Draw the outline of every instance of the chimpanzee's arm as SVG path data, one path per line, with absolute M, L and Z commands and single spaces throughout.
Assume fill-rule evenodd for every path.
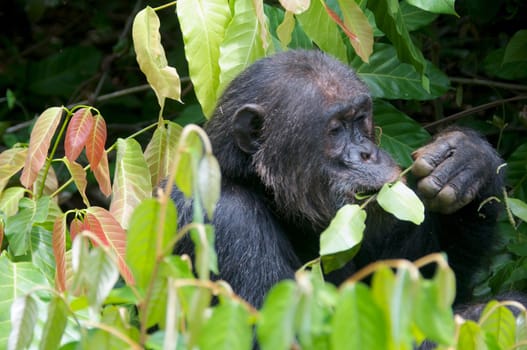
M 495 240 L 495 227 L 499 204 L 495 200 L 485 201 L 494 196 L 499 196 L 503 182 L 503 175 L 497 171 L 502 161 L 494 149 L 474 131 L 462 129 L 450 129 L 438 135 L 433 142 L 421 148 L 414 153 L 415 160 L 413 172 L 419 178 L 418 189 L 428 210 L 436 213 L 430 213 L 431 226 L 436 233 L 441 250 L 447 253 L 450 264 L 456 273 L 458 284 L 458 302 L 470 296 L 469 284 L 474 272 L 481 264 Z
M 215 245 L 218 258 L 219 274 L 216 278 L 226 280 L 238 295 L 256 307 L 261 307 L 265 293 L 276 283 L 281 280 L 294 277 L 295 270 L 301 266 L 290 243 L 279 224 L 266 206 L 259 194 L 251 192 L 242 186 L 224 183 L 221 198 L 217 205 L 212 223 L 215 229 Z M 175 190 L 173 197 L 178 208 L 179 222 L 180 227 L 190 222 L 192 215 L 192 202 L 185 199 L 179 191 Z M 193 243 L 187 235 L 176 247 L 176 253 L 180 254 L 184 253 L 193 255 Z

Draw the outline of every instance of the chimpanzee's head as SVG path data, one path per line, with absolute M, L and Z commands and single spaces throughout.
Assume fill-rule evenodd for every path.
M 350 68 L 319 51 L 286 51 L 256 62 L 233 80 L 222 96 L 211 119 L 206 128 L 225 177 L 248 184 L 261 183 L 273 194 L 276 207 L 282 214 L 298 220 L 307 220 L 314 225 L 324 227 L 343 204 L 354 202 L 356 193 L 377 190 L 385 183 L 396 179 L 400 170 L 390 156 L 376 145 L 371 100 L 367 87 Z

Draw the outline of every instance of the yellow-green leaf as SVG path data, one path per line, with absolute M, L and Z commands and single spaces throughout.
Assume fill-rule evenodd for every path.
M 113 197 L 110 207 L 110 211 L 124 229 L 128 228 L 129 219 L 136 206 L 143 200 L 152 196 L 152 188 L 148 166 L 145 160 L 139 143 L 133 139 L 118 139 L 117 144 L 117 155 L 114 179 L 112 190 L 113 190 Z
M 179 76 L 175 68 L 168 65 L 164 49 L 161 43 L 161 39 L 159 30 L 160 22 L 155 11 L 148 6 L 138 13 L 135 18 L 133 24 L 132 33 L 136 57 L 141 70 L 146 76 L 148 82 L 153 89 L 157 97 L 159 105 L 163 108 L 165 98 L 170 98 L 180 101 L 181 86 Z
M 378 194 L 377 201 L 382 208 L 388 212 L 392 213 L 396 217 L 401 220 L 410 221 L 418 225 L 424 221 L 424 205 L 414 192 L 403 183 L 399 181 L 393 184 L 386 184 L 383 186 Z

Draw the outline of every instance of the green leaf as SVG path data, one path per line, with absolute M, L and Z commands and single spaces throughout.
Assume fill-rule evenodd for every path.
M 360 6 L 353 0 L 337 0 L 340 7 L 346 28 L 352 32 L 347 34 L 347 30 L 344 30 L 348 36 L 351 44 L 357 55 L 361 58 L 363 62 L 368 62 L 373 49 L 373 30 L 366 16 Z
M 220 45 L 224 39 L 226 29 L 231 19 L 231 14 L 228 0 L 177 0 L 177 13 L 185 46 L 185 54 L 189 67 L 189 73 L 195 89 L 196 95 L 202 107 L 204 114 L 209 117 L 212 113 L 218 96 L 218 92 L 220 69 L 218 64 L 220 56 Z
M 208 218 L 212 220 L 216 205 L 220 197 L 221 189 L 221 178 L 220 167 L 215 157 L 211 154 L 207 154 L 200 160 L 198 171 L 198 190 L 200 193 L 200 198 L 206 211 Z
M 0 256 L 0 346 L 5 348 L 8 341 L 8 337 L 12 326 L 10 318 L 11 312 L 11 306 L 16 298 L 24 296 L 37 286 L 49 286 L 47 280 L 39 269 L 29 262 L 23 262 L 13 263 L 9 260 L 5 251 Z
M 402 1 L 400 4 L 400 8 L 405 22 L 407 27 L 410 32 L 421 28 L 433 22 L 439 15 L 429 12 L 425 11 L 417 7 L 411 5 L 406 1 Z
M 455 294 L 455 278 L 451 269 L 447 266 L 437 268 L 436 274 L 432 280 L 423 280 L 420 282 L 419 291 L 416 295 L 414 311 L 414 321 L 427 338 L 439 344 L 446 345 L 452 345 L 454 341 L 455 326 L 452 305 Z
M 159 227 L 159 221 L 161 218 L 161 205 L 157 199 L 147 199 L 138 205 L 131 216 L 129 229 L 127 233 L 126 256 L 126 261 L 131 269 L 138 287 L 145 293 L 151 281 L 157 258 L 164 252 L 169 252 L 168 246 L 177 229 L 177 212 L 173 201 L 168 201 L 166 204 L 163 226 Z M 161 235 L 160 246 L 157 248 L 158 235 Z
M 363 283 L 345 284 L 340 292 L 335 313 L 332 320 L 332 325 L 333 331 L 331 337 L 333 349 L 337 349 L 343 347 L 351 349 L 362 349 L 381 350 L 389 348 L 387 340 L 388 330 L 385 318 L 383 312 L 377 305 L 368 288 Z
M 285 21 L 285 13 L 281 8 L 265 5 L 265 13 L 268 18 L 269 22 L 270 31 L 273 36 L 273 40 L 275 41 L 275 51 L 281 51 L 286 48 L 274 37 L 279 37 L 277 32 L 279 26 Z M 295 24 L 292 34 L 291 32 L 291 40 L 289 44 L 288 42 L 288 47 L 292 48 L 303 49 L 313 49 L 313 44 L 309 37 L 305 34 L 297 20 L 294 24 Z
M 188 198 L 192 197 L 193 191 L 194 178 L 198 169 L 199 162 L 202 156 L 202 146 L 200 138 L 197 134 L 192 132 L 188 136 L 183 142 L 184 142 L 182 146 L 183 151 L 180 155 L 180 161 L 178 165 L 177 172 L 174 179 L 177 186 L 185 195 Z
M 218 97 L 230 82 L 245 68 L 252 63 L 266 54 L 263 45 L 260 34 L 260 26 L 255 11 L 253 0 L 238 0 L 234 2 L 234 15 L 225 33 L 224 41 L 220 45 L 219 67 L 221 72 L 219 76 L 219 84 L 217 95 Z
M 37 94 L 47 96 L 58 96 L 66 98 L 70 97 L 73 91 L 77 89 L 80 83 L 89 79 L 95 75 L 100 66 L 102 55 L 94 46 L 78 46 L 76 47 L 66 47 L 51 56 L 30 64 L 27 76 L 32 78 L 28 81 L 30 90 Z
M 31 343 L 33 335 L 33 330 L 36 324 L 38 309 L 37 303 L 31 295 L 27 295 L 16 299 L 15 299 L 11 307 L 11 326 L 12 324 L 11 332 L 9 337 L 8 350 L 15 350 L 27 348 Z
M 369 60 L 369 64 L 366 64 L 357 57 L 352 60 L 350 64 L 364 81 L 368 86 L 373 96 L 378 98 L 415 100 L 429 100 L 443 95 L 449 89 L 449 81 L 445 74 L 430 63 L 426 62 L 427 75 L 431 78 L 430 91 L 428 91 L 423 88 L 420 75 L 412 65 L 403 62 L 399 58 L 393 46 L 385 44 L 375 44 L 373 53 Z
M 410 4 L 414 6 L 422 9 L 429 12 L 440 14 L 449 14 L 457 16 L 455 9 L 455 0 L 436 0 L 432 1 L 426 0 L 405 0 Z
M 313 42 L 324 51 L 328 53 L 343 62 L 347 62 L 347 51 L 340 32 L 336 23 L 331 19 L 319 0 L 312 0 L 309 9 L 305 12 L 296 16 L 304 31 Z
M 398 181 L 393 184 L 384 184 L 377 196 L 377 201 L 384 210 L 391 213 L 399 219 L 401 220 L 410 221 L 417 225 L 421 224 L 424 220 L 424 205 L 414 192 L 403 183 Z
M 62 336 L 66 327 L 68 312 L 68 308 L 63 299 L 55 296 L 49 301 L 47 319 L 43 329 L 42 338 L 39 347 L 40 350 L 52 350 L 59 349 Z
M 371 0 L 367 2 L 368 8 L 374 13 L 377 26 L 383 31 L 393 44 L 397 52 L 399 59 L 403 62 L 412 64 L 420 75 L 421 84 L 425 91 L 430 91 L 430 82 L 426 74 L 426 64 L 422 52 L 414 45 L 402 16 L 399 6 L 398 0 Z
M 527 61 L 527 30 L 520 30 L 514 34 L 507 45 L 504 55 L 502 64 L 507 64 L 507 63 Z
M 138 204 L 142 201 L 152 196 L 152 188 L 148 166 L 144 158 L 140 144 L 132 138 L 128 139 L 118 139 L 117 144 L 117 152 L 116 167 L 112 189 L 113 191 L 110 211 L 115 218 L 121 225 L 125 229 L 129 227 L 129 221 L 133 211 Z
M 342 207 L 337 213 L 326 230 L 320 235 L 320 249 L 319 253 L 322 257 L 324 272 L 327 273 L 341 267 L 349 261 L 357 253 L 363 238 L 363 233 L 365 228 L 366 212 L 357 205 L 348 204 Z
M 214 242 L 215 240 L 214 230 L 214 226 L 210 225 L 203 225 L 205 232 L 205 237 L 202 237 L 197 229 L 191 229 L 190 234 L 191 238 L 194 243 L 195 247 L 196 262 L 195 262 L 198 274 L 201 278 L 199 271 L 204 271 L 207 269 L 215 273 L 218 273 L 217 258 Z
M 16 214 L 18 210 L 18 205 L 20 201 L 24 196 L 25 192 L 25 189 L 21 187 L 10 187 L 5 190 L 2 194 L 0 198 L 0 209 L 7 217 L 12 216 Z
M 516 321 L 514 316 L 508 308 L 504 306 L 497 306 L 500 304 L 496 301 L 490 301 L 485 307 L 480 317 L 480 320 L 484 320 L 481 324 L 481 328 L 486 332 L 495 338 L 501 349 L 507 349 L 512 347 L 515 343 L 516 325 Z
M 380 142 L 381 147 L 389 153 L 401 167 L 406 168 L 410 166 L 413 162 L 411 154 L 415 149 L 423 145 L 430 139 L 430 135 L 421 125 L 411 118 L 388 103 L 381 100 L 374 100 L 374 112 L 376 125 L 381 127 Z
M 31 230 L 31 241 L 30 239 L 33 264 L 41 270 L 45 275 L 50 284 L 55 284 L 55 272 L 56 268 L 55 257 L 52 246 L 52 232 L 49 230 L 41 226 L 33 226 Z
M 458 338 L 457 349 L 470 350 L 484 350 L 488 349 L 485 340 L 484 334 L 482 330 L 478 324 L 472 321 L 467 321 L 461 325 Z
M 276 33 L 281 44 L 283 48 L 287 48 L 290 43 L 292 39 L 292 34 L 296 24 L 294 16 L 292 12 L 285 12 L 283 20 L 280 25 L 276 29 Z
M 262 350 L 283 350 L 290 349 L 291 345 L 294 340 L 294 324 L 298 301 L 298 293 L 296 285 L 291 281 L 282 281 L 274 286 L 269 292 L 263 305 L 257 325 L 257 339 Z
M 165 159 L 167 154 L 167 130 L 164 126 L 156 128 L 152 137 L 148 143 L 144 152 L 144 156 L 150 172 L 151 178 L 151 183 L 153 188 L 159 185 L 160 181 L 166 178 L 168 170 L 166 167 Z
M 161 39 L 159 31 L 160 26 L 160 22 L 155 11 L 148 6 L 135 16 L 132 29 L 132 34 L 137 60 L 142 72 L 146 75 L 148 82 L 154 90 L 158 100 L 159 105 L 163 108 L 165 98 L 170 98 L 181 102 L 180 98 L 181 86 L 179 76 L 175 68 L 168 65 L 164 49 L 161 43 Z
M 527 222 L 527 204 L 519 199 L 507 197 L 506 199 L 508 208 L 510 208 L 511 212 L 525 222 Z
M 212 309 L 212 314 L 205 324 L 202 331 L 199 341 L 200 349 L 207 350 L 241 350 L 250 349 L 252 344 L 252 328 L 249 323 L 249 312 L 237 301 L 224 298 L 218 306 Z

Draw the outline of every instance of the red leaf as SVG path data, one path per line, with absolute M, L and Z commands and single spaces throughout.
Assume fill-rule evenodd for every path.
M 100 189 L 103 194 L 108 197 L 112 192 L 110 176 L 107 153 L 105 150 L 97 167 L 92 170 L 96 179 Z
M 101 115 L 96 115 L 94 118 L 94 124 L 90 135 L 86 143 L 86 155 L 90 164 L 92 169 L 96 169 L 97 168 L 102 157 L 105 149 L 105 144 L 107 136 L 106 123 Z
M 55 277 L 56 287 L 59 292 L 63 292 L 66 288 L 66 266 L 65 251 L 66 253 L 65 245 L 66 223 L 66 217 L 63 213 L 63 215 L 57 216 L 54 223 L 52 237 L 52 246 L 55 259 L 56 265 Z
M 20 180 L 24 187 L 29 188 L 32 186 L 38 175 L 39 170 L 42 168 L 45 162 L 52 138 L 57 128 L 61 118 L 63 110 L 62 107 L 50 107 L 40 115 L 35 123 L 30 137 L 28 153 L 25 162 L 24 168 L 21 175 Z
M 86 228 L 97 236 L 102 244 L 110 248 L 116 255 L 118 262 L 118 269 L 128 285 L 134 285 L 135 283 L 134 278 L 124 259 L 126 252 L 126 233 L 117 220 L 112 216 L 110 212 L 103 208 L 94 206 L 87 209 L 87 213 L 85 217 L 85 222 Z M 91 242 L 96 246 L 97 242 Z
M 94 123 L 94 118 L 89 108 L 82 108 L 75 112 L 68 125 L 66 132 L 64 144 L 66 157 L 73 162 L 78 158 L 90 135 L 92 131 Z
M 83 222 L 79 219 L 77 218 L 75 218 L 71 221 L 70 226 L 70 232 L 71 240 L 73 241 L 78 233 L 82 232 L 85 228 L 85 226 Z
M 326 11 L 333 20 L 333 21 L 339 25 L 349 39 L 353 41 L 358 41 L 358 37 L 350 30 L 340 18 L 337 13 L 330 9 L 324 1 L 322 1 L 322 3 Z

